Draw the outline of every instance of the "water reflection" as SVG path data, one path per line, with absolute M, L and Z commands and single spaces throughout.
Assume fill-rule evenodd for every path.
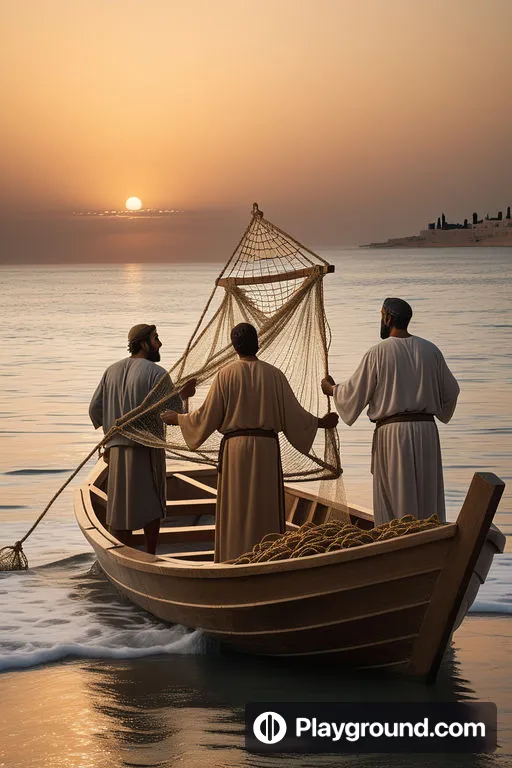
M 125 765 L 171 765 L 175 761 L 184 766 L 264 766 L 282 765 L 283 756 L 265 757 L 246 753 L 244 747 L 244 707 L 248 701 L 429 701 L 478 700 L 477 693 L 462 675 L 456 652 L 452 648 L 446 657 L 436 685 L 432 686 L 388 675 L 323 668 L 304 669 L 301 664 L 248 657 L 224 652 L 214 655 L 146 659 L 135 664 L 90 665 L 83 668 L 92 705 L 111 724 L 101 737 L 107 740 L 114 734 Z M 357 765 L 402 766 L 414 764 L 433 765 L 489 766 L 494 764 L 494 757 L 453 755 L 449 757 L 420 755 L 312 756 L 286 755 L 286 762 L 304 768 L 311 765 L 341 766 Z
M 142 284 L 142 265 L 137 263 L 129 263 L 121 265 L 123 290 L 127 290 L 131 293 L 137 293 L 140 291 Z

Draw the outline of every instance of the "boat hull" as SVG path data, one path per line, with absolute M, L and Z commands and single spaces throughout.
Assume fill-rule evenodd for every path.
M 202 561 L 193 562 L 168 555 L 153 556 L 119 543 L 101 524 L 91 488 L 95 484 L 94 475 L 92 481 L 76 492 L 75 512 L 82 531 L 95 550 L 99 563 L 109 580 L 131 601 L 162 620 L 202 629 L 206 634 L 239 651 L 260 655 L 328 660 L 359 667 L 388 667 L 410 674 L 433 675 L 440 647 L 446 645 L 461 603 L 456 592 L 451 596 L 452 610 L 442 605 L 432 613 L 432 604 L 438 602 L 449 562 L 456 554 L 461 534 L 460 524 L 448 524 L 435 529 L 348 549 L 291 560 L 235 566 Z M 460 590 L 466 590 L 466 570 L 473 567 L 469 560 L 479 555 L 481 546 L 476 542 L 461 567 Z M 351 509 L 352 516 L 361 514 L 361 524 L 368 524 L 368 515 Z M 494 512 L 487 511 L 482 529 L 489 526 Z M 197 526 L 198 539 L 211 537 L 211 531 L 202 532 Z M 297 511 L 296 491 L 288 507 Z M 500 480 L 497 485 L 484 483 L 487 492 L 499 486 Z M 425 650 L 425 640 L 431 633 L 434 637 Z M 418 657 L 418 647 L 423 648 L 424 660 Z M 491 505 L 498 504 L 495 492 Z

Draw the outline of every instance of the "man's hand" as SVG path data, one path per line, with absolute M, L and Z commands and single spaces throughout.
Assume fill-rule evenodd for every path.
M 333 388 L 335 385 L 334 379 L 328 374 L 321 382 L 321 389 L 324 394 L 329 396 L 333 396 Z
M 172 410 L 166 409 L 160 413 L 160 417 L 165 423 L 169 425 L 173 425 L 178 426 L 178 413 Z
M 189 380 L 179 392 L 180 396 L 183 400 L 194 396 L 196 392 L 196 387 L 197 381 L 196 377 Z
M 318 424 L 319 428 L 331 429 L 337 426 L 339 419 L 338 413 L 331 412 L 326 414 L 321 418 L 318 419 Z

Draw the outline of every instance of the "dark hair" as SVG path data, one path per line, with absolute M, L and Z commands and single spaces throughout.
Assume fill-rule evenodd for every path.
M 399 330 L 406 330 L 413 313 L 411 306 L 405 300 L 398 298 L 386 298 L 383 303 L 383 310 L 392 317 L 392 326 Z
M 148 335 L 142 338 L 137 338 L 133 340 L 128 342 L 128 351 L 133 355 L 137 354 L 141 351 L 143 342 L 149 343 L 150 338 L 152 330 Z
M 237 353 L 243 355 L 255 355 L 259 348 L 258 337 L 256 329 L 250 323 L 240 323 L 231 330 L 231 341 Z

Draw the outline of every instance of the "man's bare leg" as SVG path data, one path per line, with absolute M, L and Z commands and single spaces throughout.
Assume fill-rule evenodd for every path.
M 156 547 L 158 542 L 158 538 L 160 527 L 161 518 L 156 518 L 156 519 L 147 524 L 144 528 L 145 541 L 146 545 L 146 549 L 147 553 L 152 554 L 156 554 Z

